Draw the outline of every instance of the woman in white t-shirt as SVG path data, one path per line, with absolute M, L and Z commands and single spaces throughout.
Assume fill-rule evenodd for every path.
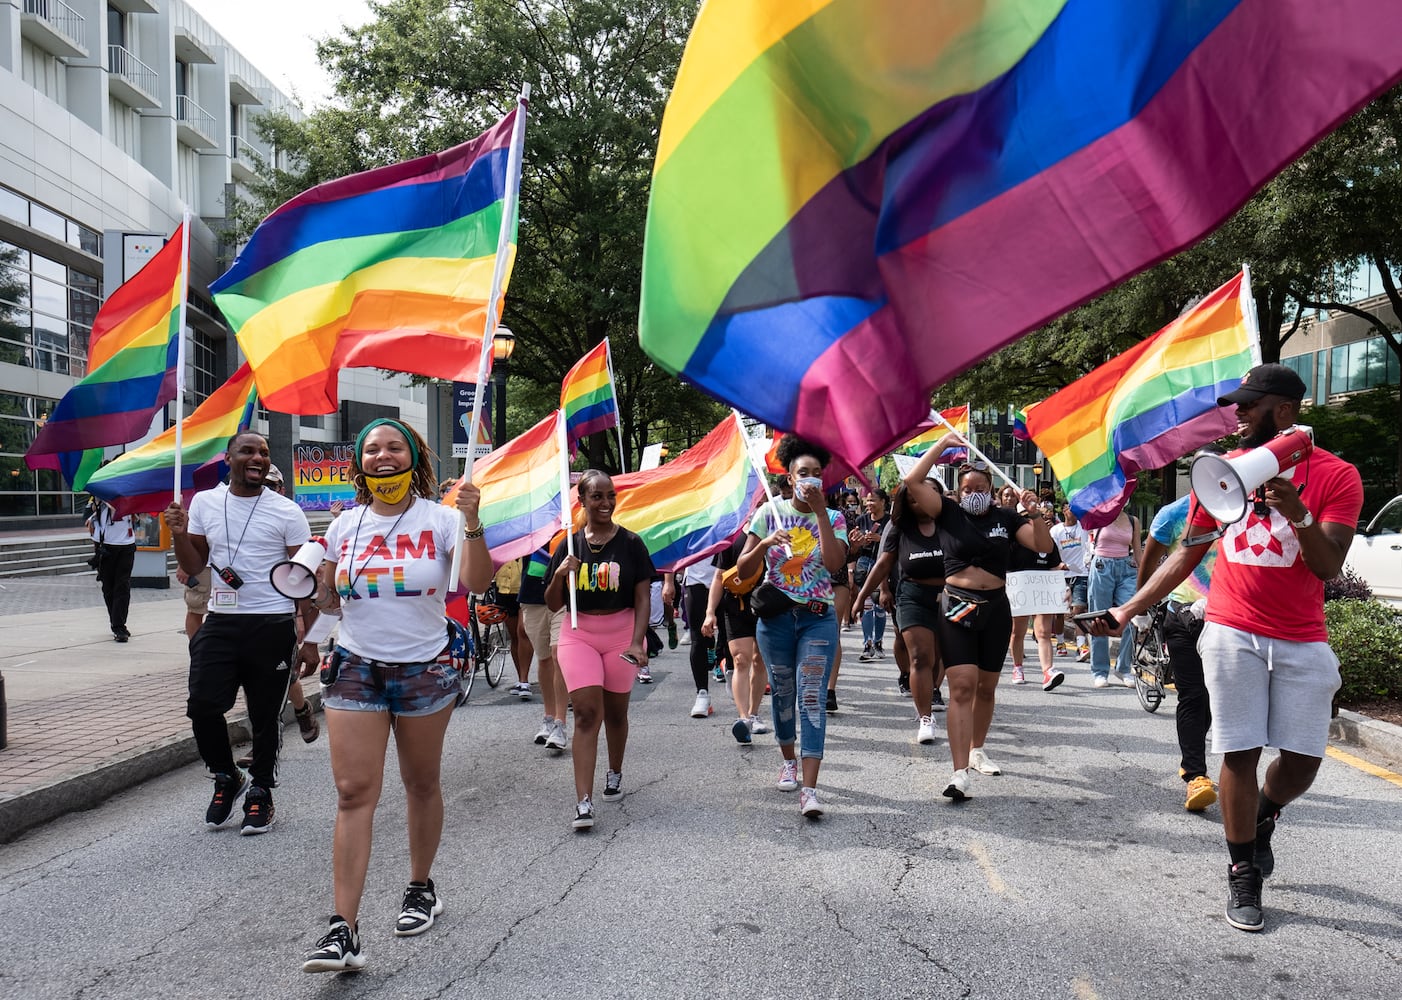
M 333 845 L 333 886 L 336 912 L 330 919 L 330 929 L 303 963 L 307 972 L 340 972 L 365 966 L 356 922 L 369 861 L 374 813 L 382 785 L 388 739 L 392 728 L 407 801 L 410 879 L 394 931 L 400 937 L 426 932 L 444 907 L 429 873 L 440 842 L 443 818 L 440 772 L 444 735 L 461 685 L 450 650 L 444 609 L 454 551 L 460 541 L 458 512 L 434 502 L 436 491 L 429 450 L 420 435 L 399 421 L 381 418 L 370 422 L 357 437 L 350 476 L 360 508 L 334 520 L 327 532 L 327 559 L 321 567 L 318 605 L 331 612 L 339 606 L 342 621 L 337 644 L 322 675 L 332 769 L 339 795 Z M 492 577 L 491 561 L 478 515 L 478 488 L 464 483 L 456 501 L 467 526 L 461 583 L 475 592 L 485 591 Z

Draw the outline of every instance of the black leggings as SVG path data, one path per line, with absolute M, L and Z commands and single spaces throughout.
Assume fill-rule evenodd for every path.
M 974 664 L 981 671 L 995 673 L 1001 672 L 1008 649 L 1012 631 L 1012 616 L 1009 601 L 1005 589 L 1000 588 L 977 593 L 988 601 L 980 612 L 980 627 L 976 630 L 949 621 L 941 614 L 938 621 L 939 648 L 946 668 L 966 664 Z
M 709 596 L 709 586 L 702 584 L 688 584 L 685 589 L 685 611 L 691 634 L 691 643 L 689 649 L 689 659 L 694 682 L 697 690 L 708 690 L 711 663 L 707 655 L 708 650 L 716 648 L 714 639 L 703 637 L 701 627 L 705 619 Z
M 1164 621 L 1164 635 L 1177 694 L 1176 723 L 1184 781 L 1206 775 L 1206 735 L 1211 723 L 1210 702 L 1204 679 L 1203 663 L 1197 649 L 1197 641 L 1203 630 L 1203 622 L 1184 610 L 1169 611 Z

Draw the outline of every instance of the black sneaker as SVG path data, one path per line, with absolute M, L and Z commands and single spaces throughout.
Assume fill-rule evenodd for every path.
M 340 915 L 333 915 L 330 919 L 330 929 L 317 943 L 316 948 L 307 954 L 303 967 L 304 972 L 310 973 L 358 971 L 366 965 L 366 959 L 361 950 L 357 927 L 353 928 Z
M 605 801 L 617 801 L 623 797 L 623 793 L 621 789 L 621 773 L 609 769 L 606 774 L 606 779 L 605 788 L 602 796 Z
M 443 912 L 444 904 L 438 896 L 432 878 L 424 882 L 410 882 L 404 896 L 401 911 L 397 920 L 394 932 L 395 936 L 412 936 L 422 933 L 430 928 L 435 921 L 436 916 Z
M 946 705 L 940 690 L 937 686 L 933 691 L 932 704 L 932 710 L 936 712 L 942 712 L 946 710 Z
M 1250 932 L 1261 931 L 1264 926 L 1261 904 L 1262 870 L 1254 864 L 1238 863 L 1228 868 L 1229 899 L 1226 911 L 1226 919 L 1233 927 Z
M 249 788 L 244 801 L 244 818 L 240 833 L 244 835 L 254 835 L 266 833 L 271 829 L 274 821 L 274 807 L 270 790 L 253 784 Z
M 114 641 L 118 643 L 125 643 L 129 641 L 130 633 L 125 627 L 112 629 Z
M 233 775 L 219 773 L 214 776 L 215 791 L 207 809 L 205 820 L 208 829 L 214 830 L 220 827 L 229 819 L 235 803 L 248 787 L 250 778 L 244 771 L 236 769 Z
M 911 693 L 909 681 L 909 674 L 903 673 L 898 676 L 898 691 L 901 696 L 905 697 L 909 697 Z
M 587 796 L 578 803 L 575 816 L 572 825 L 575 830 L 586 830 L 592 828 L 594 824 L 594 813 L 591 800 Z
M 1254 863 L 1259 870 L 1262 878 L 1269 878 L 1273 872 L 1275 860 L 1271 840 L 1276 824 L 1276 817 L 1272 816 L 1260 821 L 1257 825 L 1254 852 Z
M 826 712 L 833 713 L 838 712 L 838 703 L 836 693 L 834 689 L 827 690 L 826 705 Z

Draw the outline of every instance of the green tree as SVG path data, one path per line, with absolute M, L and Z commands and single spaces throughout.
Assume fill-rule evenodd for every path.
M 643 232 L 651 167 L 663 111 L 697 5 L 695 0 L 380 0 L 369 23 L 321 42 L 318 52 L 334 78 L 335 101 L 300 121 L 269 115 L 263 127 L 265 139 L 291 155 L 294 168 L 262 172 L 238 218 L 240 233 L 282 200 L 320 181 L 452 146 L 480 133 L 513 106 L 522 82 L 532 86 L 522 184 L 518 251 L 502 321 L 518 336 L 508 397 L 510 433 L 518 433 L 558 403 L 560 380 L 577 359 L 607 336 L 611 341 L 630 469 L 646 442 L 665 440 L 672 446 L 704 435 L 725 413 L 714 402 L 655 367 L 636 345 Z M 613 467 L 616 438 L 611 432 L 590 440 L 588 461 Z

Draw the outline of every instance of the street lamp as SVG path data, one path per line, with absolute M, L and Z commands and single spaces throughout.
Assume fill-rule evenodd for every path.
M 659 456 L 659 464 L 665 463 L 670 453 L 668 448 L 665 444 L 661 446 Z
M 514 351 L 515 338 L 511 331 L 504 327 L 498 327 L 493 340 L 493 375 L 495 402 L 495 428 L 493 446 L 499 447 L 506 442 L 506 385 L 510 359 Z
M 1032 470 L 1034 474 L 1034 478 L 1035 482 L 1034 489 L 1039 491 L 1041 487 L 1041 478 L 1043 471 L 1043 466 L 1039 463 L 1032 465 Z

